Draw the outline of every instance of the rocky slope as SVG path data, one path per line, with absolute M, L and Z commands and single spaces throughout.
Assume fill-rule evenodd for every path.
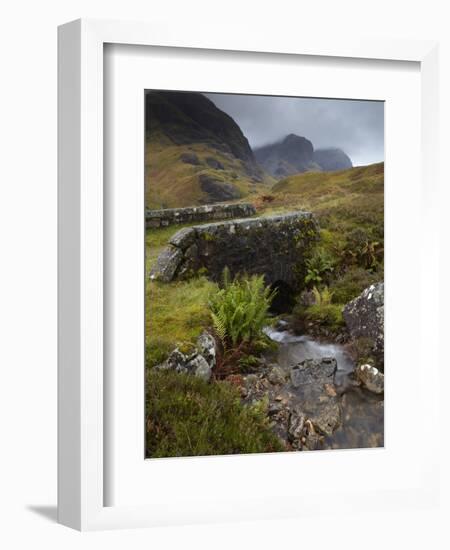
M 342 150 L 335 148 L 314 150 L 314 146 L 308 139 L 290 133 L 286 138 L 279 142 L 255 149 L 255 156 L 257 160 L 266 171 L 277 179 L 281 179 L 290 175 L 310 171 L 332 171 L 345 169 L 353 167 L 350 159 Z
M 146 205 L 150 208 L 167 208 L 236 200 L 262 189 L 273 181 L 258 164 L 247 140 L 234 120 L 228 115 L 216 107 L 213 102 L 200 93 L 160 91 L 150 91 L 145 96 L 146 160 Z

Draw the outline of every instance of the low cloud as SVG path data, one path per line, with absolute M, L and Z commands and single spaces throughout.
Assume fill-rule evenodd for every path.
M 205 95 L 214 102 L 216 106 L 228 114 L 237 122 L 253 148 L 278 141 L 291 133 L 306 137 L 312 142 L 315 148 L 337 147 L 343 149 L 350 157 L 354 165 L 363 165 L 384 160 L 384 103 L 379 101 L 347 100 L 239 95 L 210 93 Z

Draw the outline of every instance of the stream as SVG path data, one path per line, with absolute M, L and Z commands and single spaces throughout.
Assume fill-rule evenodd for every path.
M 338 394 L 341 411 L 341 424 L 332 435 L 324 437 L 322 449 L 340 449 L 378 447 L 384 446 L 384 397 L 355 386 L 350 375 L 355 368 L 355 364 L 343 346 L 335 343 L 318 341 L 306 335 L 297 335 L 291 332 L 287 324 L 280 329 L 266 328 L 265 332 L 268 337 L 279 344 L 276 351 L 268 354 L 267 359 L 281 367 L 284 371 L 289 372 L 291 367 L 306 359 L 320 359 L 333 356 L 337 362 L 337 370 L 334 377 L 334 385 Z M 290 387 L 289 392 L 291 399 L 301 404 L 304 397 L 299 390 Z

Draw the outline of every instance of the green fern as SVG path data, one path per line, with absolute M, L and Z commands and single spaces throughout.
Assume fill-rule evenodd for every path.
M 216 314 L 213 312 L 211 312 L 211 315 L 215 332 L 222 342 L 225 340 L 227 331 L 226 328 L 226 322 L 223 318 L 221 312 L 220 311 Z
M 244 342 L 250 343 L 260 338 L 262 334 L 262 330 L 269 322 L 269 309 L 276 292 L 264 284 L 264 276 L 247 276 L 231 279 L 229 270 L 225 267 L 222 280 L 224 286 L 210 298 L 210 304 L 211 316 L 215 331 L 225 347 L 235 347 Z
M 318 306 L 327 306 L 327 305 L 331 304 L 332 298 L 333 296 L 333 292 L 329 290 L 330 289 L 326 286 L 320 291 L 315 285 L 312 290 L 314 296 L 315 302 Z

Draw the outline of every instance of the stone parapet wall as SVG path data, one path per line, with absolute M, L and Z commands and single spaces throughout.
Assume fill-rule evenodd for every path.
M 179 224 L 208 221 L 222 220 L 252 216 L 256 214 L 255 207 L 249 203 L 233 203 L 231 204 L 216 204 L 200 206 L 180 208 L 153 210 L 148 209 L 145 214 L 146 224 L 146 228 L 156 228 Z
M 200 272 L 212 280 L 219 281 L 226 266 L 233 276 L 239 273 L 256 274 L 264 274 L 267 285 L 282 281 L 294 287 L 304 266 L 304 258 L 312 242 L 318 240 L 318 225 L 313 214 L 306 212 L 295 212 L 287 214 L 269 217 L 249 218 L 195 226 L 181 229 L 170 240 L 168 245 L 160 255 L 150 274 L 151 279 L 167 282 L 177 279 L 190 277 Z

